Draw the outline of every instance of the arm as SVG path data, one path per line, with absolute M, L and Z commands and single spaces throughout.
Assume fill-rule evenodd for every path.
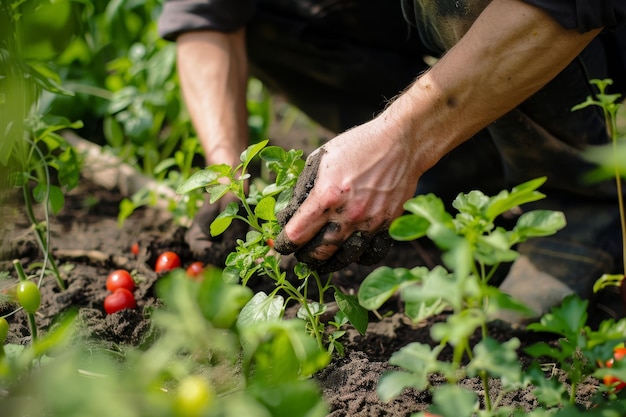
M 240 163 L 239 156 L 248 144 L 248 135 L 246 97 L 248 74 L 248 65 L 245 47 L 245 30 L 241 29 L 232 33 L 204 30 L 184 33 L 177 38 L 177 63 L 183 96 L 206 157 L 207 165 L 225 163 L 234 166 Z
M 404 202 L 413 196 L 419 177 L 448 152 L 529 97 L 559 73 L 598 34 L 599 30 L 583 33 L 565 29 L 544 11 L 518 0 L 493 0 L 460 41 L 432 68 L 420 77 L 377 118 L 342 134 L 325 145 L 318 156 L 322 158 L 314 187 L 307 198 L 286 225 L 275 247 L 280 251 L 279 241 L 285 241 L 288 249 L 298 248 L 313 238 L 323 226 L 331 222 L 337 225 L 325 234 L 322 244 L 313 249 L 309 256 L 321 260 L 329 258 L 354 231 L 375 232 L 386 228 L 392 220 L 402 214 Z

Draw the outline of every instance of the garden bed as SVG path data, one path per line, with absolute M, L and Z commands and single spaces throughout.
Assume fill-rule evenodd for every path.
M 43 332 L 58 315 L 70 309 L 78 309 L 78 315 L 85 323 L 90 336 L 112 346 L 123 344 L 139 345 L 151 327 L 142 311 L 160 302 L 155 298 L 154 287 L 159 278 L 152 266 L 158 253 L 167 250 L 179 252 L 185 266 L 193 261 L 183 241 L 184 228 L 174 224 L 166 211 L 149 208 L 138 209 L 120 228 L 117 223 L 118 204 L 123 196 L 116 188 L 109 190 L 83 178 L 80 185 L 68 195 L 63 211 L 51 220 L 52 252 L 63 269 L 67 290 L 59 292 L 53 279 L 44 281 L 42 289 L 42 305 L 36 316 Z M 430 343 L 429 329 L 433 322 L 445 318 L 441 316 L 418 325 L 412 324 L 399 312 L 400 303 L 387 309 L 389 314 L 382 318 L 371 316 L 368 332 L 363 336 L 352 330 L 342 339 L 346 349 L 345 357 L 334 357 L 330 365 L 314 376 L 330 409 L 330 416 L 407 416 L 426 409 L 432 400 L 431 393 L 407 390 L 398 398 L 388 403 L 382 403 L 375 392 L 381 374 L 392 367 L 388 363 L 392 353 L 411 342 Z M 107 293 L 104 282 L 108 273 L 119 268 L 138 271 L 143 278 L 136 291 L 138 308 L 107 315 L 102 306 Z M 18 258 L 26 266 L 41 259 L 27 220 L 14 214 L 13 222 L 5 224 L 5 250 L 0 270 L 11 270 L 10 259 Z M 387 260 L 380 264 L 411 267 L 421 263 L 427 251 L 414 243 L 395 244 Z M 351 266 L 336 274 L 336 280 L 346 292 L 356 291 L 358 284 L 374 267 Z M 7 343 L 28 344 L 30 337 L 26 315 L 21 311 L 9 318 L 10 332 Z M 503 342 L 513 336 L 520 338 L 523 347 L 538 340 L 539 335 L 508 329 L 494 329 L 493 335 Z M 530 389 L 506 397 L 505 402 L 529 410 L 537 406 Z M 598 381 L 591 379 L 578 387 L 578 401 L 584 405 L 597 389 Z M 466 379 L 461 384 L 480 393 L 483 389 L 479 379 Z M 131 254 L 130 246 L 137 241 L 140 247 L 139 255 Z M 251 285 L 265 287 L 270 284 L 255 280 Z M 495 383 L 489 388 L 497 392 L 498 387 Z M 433 383 L 443 382 L 434 378 Z

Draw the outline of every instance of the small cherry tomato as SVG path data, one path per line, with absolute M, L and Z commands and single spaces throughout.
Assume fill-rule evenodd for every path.
M 196 277 L 201 274 L 204 270 L 204 265 L 202 262 L 196 261 L 189 265 L 186 270 L 186 274 L 190 277 Z
M 176 268 L 181 267 L 181 261 L 179 256 L 175 253 L 170 251 L 166 251 L 160 255 L 157 259 L 155 266 L 155 270 L 157 273 L 162 272 L 169 271 Z
M 1 345 L 3 344 L 7 337 L 9 332 L 9 325 L 7 321 L 4 317 L 0 317 L 0 350 L 2 349 Z
M 111 272 L 107 277 L 106 283 L 106 287 L 109 291 L 113 292 L 119 288 L 125 288 L 131 292 L 136 288 L 135 283 L 130 273 L 123 269 L 119 269 Z
M 107 314 L 112 314 L 121 310 L 126 309 L 131 309 L 136 307 L 136 302 L 134 296 L 132 292 L 125 288 L 118 288 L 111 294 L 104 298 L 104 308 Z
M 626 387 L 626 382 L 612 376 L 608 375 L 603 377 L 603 381 L 604 385 L 612 387 L 616 392 Z M 619 347 L 614 349 L 614 358 L 610 359 L 605 363 L 606 367 L 611 368 L 614 363 L 614 359 L 619 361 L 626 357 L 626 347 Z
M 41 294 L 37 284 L 31 281 L 20 281 L 17 286 L 17 290 L 16 292 L 18 301 L 27 313 L 34 314 L 38 309 L 40 305 L 41 301 Z
M 138 255 L 139 253 L 139 246 L 138 242 L 136 242 L 131 245 L 131 253 L 135 255 Z
M 269 238 L 266 242 L 266 243 L 270 248 L 274 248 L 274 240 L 271 238 Z

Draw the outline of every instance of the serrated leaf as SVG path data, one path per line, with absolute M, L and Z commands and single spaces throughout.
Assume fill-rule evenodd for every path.
M 500 378 L 504 386 L 512 387 L 516 386 L 522 382 L 522 371 L 517 352 L 521 342 L 517 338 L 513 338 L 501 344 L 492 338 L 488 337 L 478 343 L 474 348 L 474 356 L 467 367 L 468 374 L 472 376 L 478 375 L 484 371 L 491 377 Z
M 434 405 L 431 407 L 431 411 L 436 414 L 445 417 L 471 417 L 477 407 L 477 397 L 476 393 L 455 385 L 444 385 L 436 390 L 433 395 L 433 401 Z

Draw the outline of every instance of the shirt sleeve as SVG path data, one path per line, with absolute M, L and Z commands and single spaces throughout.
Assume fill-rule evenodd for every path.
M 626 23 L 626 0 L 525 0 L 525 2 L 539 7 L 545 10 L 551 15 L 564 27 L 568 29 L 577 29 L 581 32 L 585 32 L 599 28 L 605 28 L 609 30 L 614 30 L 620 27 Z
M 158 21 L 158 28 L 160 36 L 169 40 L 175 40 L 180 33 L 199 30 L 215 30 L 225 32 L 232 32 L 244 26 L 251 17 L 254 11 L 254 0 L 166 0 L 161 14 Z

